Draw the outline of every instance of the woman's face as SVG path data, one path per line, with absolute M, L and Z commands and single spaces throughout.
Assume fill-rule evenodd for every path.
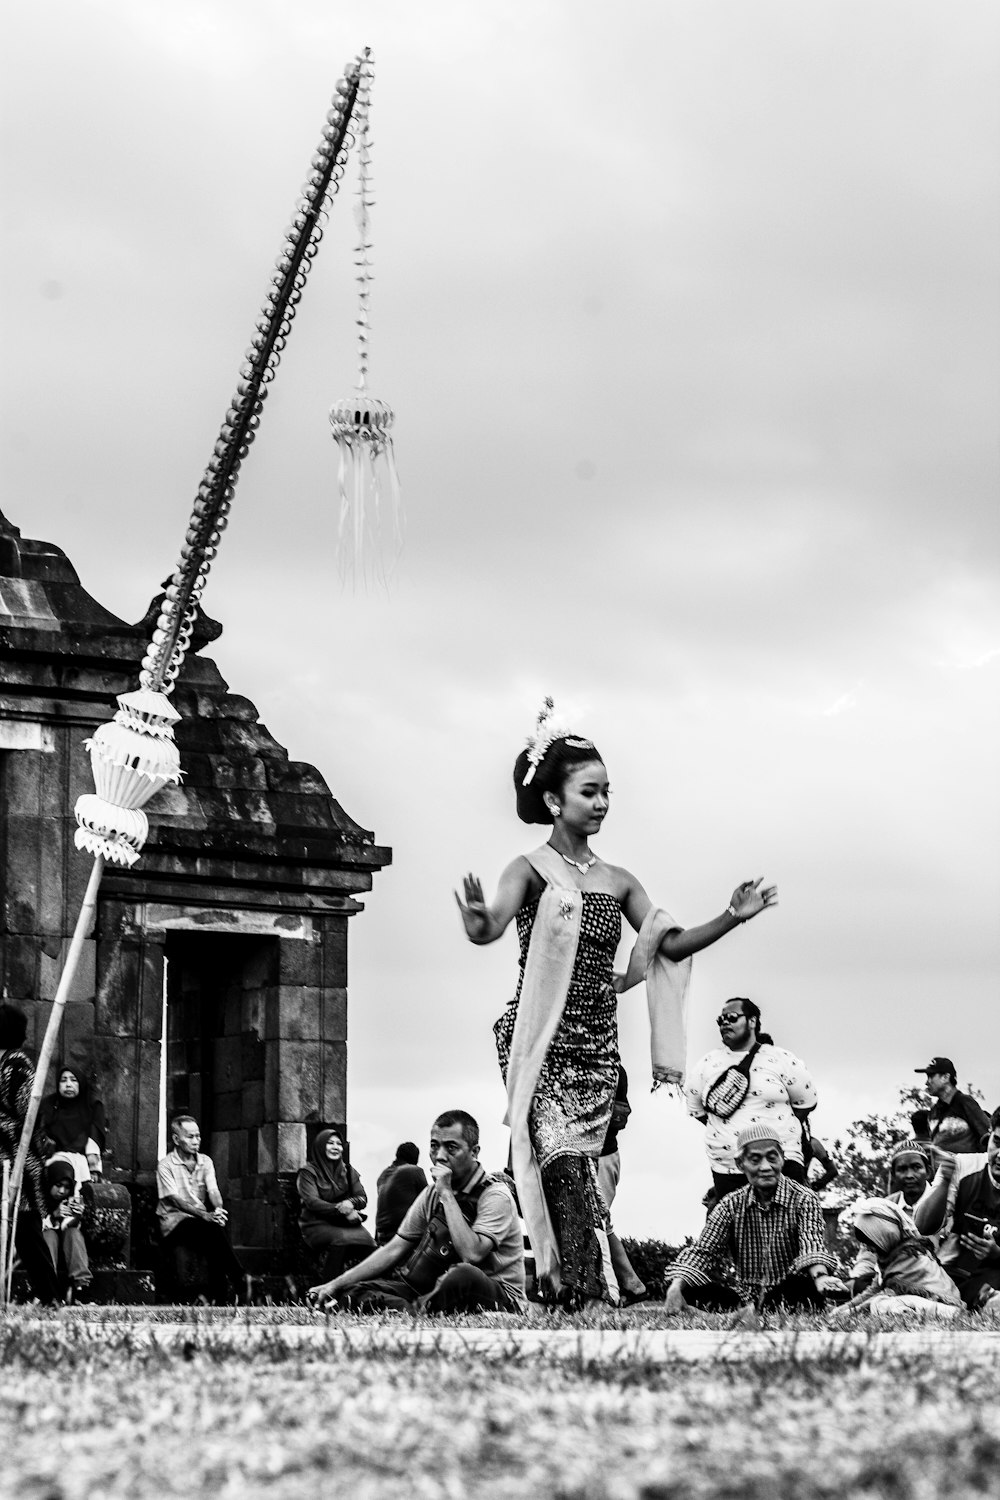
M 557 820 L 573 830 L 588 836 L 598 832 L 608 811 L 610 790 L 606 768 L 601 761 L 595 760 L 576 767 L 569 773 L 561 793 L 554 798 L 561 811 Z
M 335 1134 L 331 1134 L 325 1146 L 325 1153 L 328 1159 L 332 1161 L 339 1161 L 343 1155 L 343 1144 L 340 1138 Z
M 69 1070 L 64 1070 L 60 1075 L 58 1085 L 58 1091 L 61 1097 L 68 1099 L 76 1098 L 80 1093 L 79 1083 L 74 1073 Z

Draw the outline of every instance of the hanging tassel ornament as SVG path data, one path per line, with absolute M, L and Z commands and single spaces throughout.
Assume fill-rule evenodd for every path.
M 358 374 L 354 397 L 334 403 L 328 415 L 339 454 L 338 485 L 340 504 L 337 547 L 341 580 L 364 581 L 374 578 L 387 585 L 402 547 L 402 517 L 400 489 L 391 434 L 395 414 L 390 406 L 367 391 L 370 285 L 373 278 L 369 253 L 371 248 L 369 214 L 373 204 L 370 194 L 369 100 L 373 70 L 370 55 L 366 55 L 360 74 L 355 115 L 359 170 L 359 183 L 355 213 L 358 235 L 355 257 L 358 287 Z

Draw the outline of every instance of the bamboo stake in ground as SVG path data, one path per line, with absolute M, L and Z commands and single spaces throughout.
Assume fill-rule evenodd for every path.
M 13 1245 L 10 1246 L 10 1255 L 8 1251 L 9 1192 L 10 1172 L 10 1162 L 4 1157 L 2 1164 L 2 1198 L 0 1198 L 0 1304 L 5 1304 L 9 1301 L 10 1287 L 9 1263 L 13 1262 Z

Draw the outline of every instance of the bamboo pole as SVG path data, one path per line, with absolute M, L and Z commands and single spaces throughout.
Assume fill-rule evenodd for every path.
M 2 1199 L 0 1199 L 0 1304 L 5 1305 L 9 1301 L 10 1291 L 10 1279 L 9 1268 L 13 1261 L 13 1242 L 8 1250 L 9 1200 L 10 1162 L 4 1157 L 2 1164 Z
M 58 1038 L 68 996 L 78 964 L 83 944 L 93 925 L 99 888 L 104 866 L 103 856 L 96 856 L 57 989 L 42 1045 L 35 1068 L 33 1085 L 17 1151 L 4 1196 L 7 1224 L 3 1242 L 3 1252 L 7 1273 L 7 1280 L 0 1290 L 0 1298 L 5 1306 L 9 1298 L 9 1280 L 13 1257 L 13 1243 L 24 1171 L 48 1071 Z

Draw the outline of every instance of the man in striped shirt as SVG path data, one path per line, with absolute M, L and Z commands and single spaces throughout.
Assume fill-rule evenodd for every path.
M 762 1311 L 781 1305 L 791 1308 L 821 1309 L 828 1296 L 844 1295 L 845 1287 L 831 1272 L 835 1263 L 825 1246 L 822 1214 L 814 1194 L 783 1175 L 784 1154 L 773 1130 L 764 1123 L 746 1125 L 737 1138 L 737 1160 L 747 1179 L 747 1186 L 724 1197 L 713 1210 L 696 1242 L 681 1254 L 669 1271 L 671 1281 L 666 1301 L 667 1313 L 680 1313 L 690 1305 L 722 1311 L 750 1305 Z

